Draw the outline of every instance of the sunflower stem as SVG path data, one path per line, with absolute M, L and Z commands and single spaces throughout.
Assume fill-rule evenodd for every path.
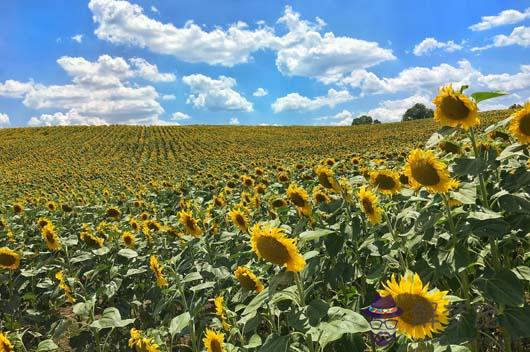
M 293 275 L 295 276 L 295 281 L 296 283 L 299 296 L 300 304 L 301 306 L 305 306 L 305 297 L 303 284 L 299 272 L 297 272 Z
M 452 216 L 451 209 L 449 203 L 448 196 L 444 193 L 442 194 L 441 194 L 446 210 L 447 215 L 450 229 L 452 236 L 452 246 L 455 247 L 456 245 L 456 229 L 454 221 Z
M 408 266 L 407 259 L 407 253 L 405 244 L 404 240 L 400 239 L 390 221 L 390 219 L 388 215 L 386 210 L 383 210 L 383 215 L 384 215 L 387 226 L 394 240 L 395 241 L 396 241 L 400 240 L 400 242 L 401 246 L 401 251 L 398 251 L 399 255 L 399 258 L 401 269 L 405 272 Z
M 489 206 L 487 192 L 485 181 L 482 173 L 480 173 L 479 176 L 480 189 L 482 200 L 483 205 L 484 207 L 489 209 Z M 481 158 L 477 146 L 474 132 L 472 128 L 469 131 L 469 136 L 472 143 L 472 145 L 474 153 L 476 159 Z

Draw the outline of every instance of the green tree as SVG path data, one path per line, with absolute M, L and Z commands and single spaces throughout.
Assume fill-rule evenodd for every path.
M 372 117 L 367 115 L 363 115 L 353 119 L 351 126 L 356 125 L 368 124 L 372 124 Z
M 408 109 L 405 113 L 402 118 L 402 121 L 408 121 L 422 119 L 431 118 L 435 115 L 434 114 L 433 110 L 428 108 L 423 104 L 419 103 L 416 103 L 415 105 Z

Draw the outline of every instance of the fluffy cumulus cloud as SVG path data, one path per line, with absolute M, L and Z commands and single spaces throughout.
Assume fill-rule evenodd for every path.
M 187 99 L 187 103 L 197 108 L 209 111 L 244 111 L 249 112 L 253 111 L 253 105 L 233 88 L 236 86 L 236 80 L 230 77 L 222 76 L 216 79 L 200 74 L 191 74 L 193 75 L 184 76 L 182 80 L 190 89 L 190 93 Z
M 338 91 L 334 89 L 328 89 L 327 95 L 310 98 L 303 96 L 298 93 L 291 93 L 283 97 L 277 99 L 271 106 L 273 111 L 276 113 L 287 111 L 303 112 L 316 110 L 325 106 L 332 107 L 353 100 L 353 96 L 346 90 L 342 90 Z
M 351 125 L 352 120 L 356 116 L 350 111 L 346 110 L 342 110 L 342 111 L 334 115 L 323 116 L 312 119 L 316 121 L 321 121 L 323 122 L 318 122 L 318 124 L 329 124 L 333 125 L 344 126 Z
M 479 51 L 489 49 L 495 47 L 502 47 L 514 45 L 518 45 L 524 47 L 530 46 L 530 27 L 521 26 L 514 28 L 510 35 L 496 35 L 493 39 L 493 43 L 485 46 L 472 48 L 471 51 Z
M 382 48 L 377 43 L 344 36 L 335 36 L 332 32 L 320 33 L 325 24 L 323 20 L 317 18 L 315 23 L 300 19 L 300 15 L 287 5 L 282 17 L 277 21 L 278 25 L 287 27 L 287 33 L 282 36 L 276 35 L 274 28 L 267 26 L 261 21 L 257 28 L 251 29 L 245 22 L 238 22 L 225 29 L 219 27 L 208 32 L 190 20 L 181 27 L 168 23 L 163 23 L 152 18 L 145 14 L 141 6 L 122 0 L 91 0 L 88 5 L 93 14 L 93 19 L 97 26 L 95 33 L 98 38 L 117 44 L 133 45 L 148 49 L 157 53 L 172 55 L 181 61 L 190 62 L 203 62 L 213 65 L 232 66 L 251 61 L 253 52 L 264 49 L 277 51 L 276 65 L 283 74 L 318 78 L 323 81 L 336 80 L 346 73 L 359 69 L 367 68 L 395 58 L 391 50 Z
M 7 80 L 3 83 L 0 82 L 0 96 L 4 97 L 13 98 L 21 98 L 29 92 L 34 89 L 34 82 L 21 82 L 14 80 Z
M 190 117 L 188 114 L 180 112 L 176 112 L 172 114 L 171 119 L 171 120 L 175 121 L 186 120 L 191 119 L 191 115 Z
M 176 98 L 176 96 L 172 94 L 166 94 L 162 96 L 162 100 L 168 101 L 175 100 Z
M 482 31 L 490 29 L 495 27 L 512 24 L 518 23 L 526 19 L 530 18 L 530 8 L 528 8 L 522 12 L 512 9 L 505 10 L 501 12 L 497 15 L 491 16 L 484 16 L 481 18 L 481 22 L 475 24 L 468 27 L 473 31 Z
M 414 55 L 419 56 L 430 54 L 432 52 L 437 49 L 440 49 L 447 52 L 452 52 L 457 51 L 462 49 L 463 47 L 453 41 L 441 42 L 434 38 L 430 37 L 425 39 L 415 46 L 413 51 Z
M 205 62 L 209 64 L 229 66 L 250 61 L 253 52 L 270 46 L 275 37 L 270 28 L 262 27 L 255 29 L 249 29 L 245 23 L 239 22 L 226 29 L 217 28 L 210 31 L 206 31 L 192 21 L 186 22 L 181 28 L 169 23 L 163 23 L 153 19 L 144 14 L 142 7 L 127 1 L 109 0 L 91 0 L 88 5 L 93 14 L 93 19 L 97 26 L 95 33 L 98 38 L 117 44 L 133 45 L 148 49 L 157 53 L 172 55 L 180 60 L 188 62 Z
M 0 113 L 0 127 L 9 125 L 10 124 L 10 120 L 8 115 L 4 113 Z
M 90 61 L 80 57 L 63 57 L 56 61 L 72 79 L 72 83 L 61 85 L 30 84 L 13 81 L 6 81 L 2 85 L 4 95 L 23 99 L 23 105 L 33 109 L 56 109 L 60 112 L 52 114 L 45 114 L 33 117 L 30 122 L 31 126 L 58 124 L 91 124 L 134 123 L 145 124 L 160 123 L 159 117 L 164 111 L 158 101 L 159 95 L 155 88 L 149 85 L 143 86 L 129 80 L 136 78 L 157 81 L 167 81 L 175 79 L 168 74 L 160 74 L 155 66 L 140 59 L 132 59 L 127 62 L 124 58 L 102 55 L 95 61 Z
M 252 96 L 261 97 L 268 95 L 268 91 L 265 89 L 260 87 L 261 88 L 259 88 L 252 94 L 254 95 Z
M 235 117 L 234 117 L 230 119 L 229 122 L 230 125 L 239 125 L 240 123 L 239 119 Z
M 414 95 L 404 99 L 392 100 L 385 100 L 378 104 L 378 106 L 368 111 L 366 114 L 370 116 L 374 119 L 380 120 L 382 122 L 393 122 L 400 121 L 405 111 L 414 105 L 420 103 L 430 108 L 434 107 L 429 96 L 418 95 Z

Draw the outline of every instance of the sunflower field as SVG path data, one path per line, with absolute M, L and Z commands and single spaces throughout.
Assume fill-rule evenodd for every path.
M 0 129 L 0 351 L 107 351 L 274 352 L 427 351 L 431 352 L 530 351 L 530 103 L 519 110 L 478 111 L 479 102 L 504 94 L 497 92 L 465 93 L 465 86 L 455 91 L 451 85 L 441 88 L 435 100 L 435 119 L 369 126 L 335 127 L 122 126 Z

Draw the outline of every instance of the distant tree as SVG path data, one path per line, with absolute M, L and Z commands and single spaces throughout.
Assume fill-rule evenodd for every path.
M 382 123 L 378 120 L 376 118 L 373 122 L 373 124 L 380 124 Z
M 372 124 L 373 121 L 371 116 L 365 115 L 363 115 L 353 119 L 351 126 L 356 125 L 368 124 Z
M 405 113 L 402 118 L 402 121 L 408 121 L 422 119 L 431 118 L 435 115 L 434 114 L 433 110 L 428 108 L 423 104 L 419 103 L 416 103 L 415 105 L 408 109 Z
M 514 104 L 510 106 L 509 109 L 520 109 L 523 107 L 519 104 Z

